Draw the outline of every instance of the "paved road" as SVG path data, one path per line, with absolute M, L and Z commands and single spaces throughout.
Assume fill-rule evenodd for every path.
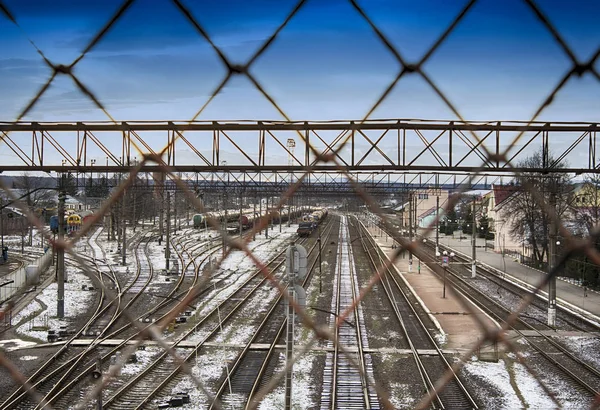
M 477 238 L 476 246 L 477 260 L 509 274 L 523 281 L 535 286 L 543 280 L 544 273 L 514 261 L 515 260 L 507 256 L 503 258 L 502 255 L 491 250 L 484 250 L 484 239 Z M 590 312 L 600 317 L 600 293 L 596 292 L 588 291 L 585 297 L 583 287 L 560 280 L 557 280 L 557 297 L 565 301 Z M 440 244 L 448 246 L 454 250 L 470 256 L 472 251 L 471 240 L 471 235 L 464 235 L 468 238 L 460 240 L 457 233 L 455 238 L 440 234 L 439 239 Z M 435 232 L 430 238 L 435 242 Z M 543 290 L 548 291 L 547 287 Z

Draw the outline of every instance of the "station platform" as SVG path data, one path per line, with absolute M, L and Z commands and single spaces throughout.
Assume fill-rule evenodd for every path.
M 419 265 L 419 260 L 414 257 L 412 267 L 409 272 L 408 257 L 404 258 L 400 257 L 395 263 L 395 267 L 405 281 L 412 289 L 414 294 L 419 298 L 421 303 L 441 332 L 446 335 L 446 339 L 442 346 L 446 349 L 458 351 L 466 351 L 478 343 L 482 336 L 482 331 L 478 321 L 483 322 L 487 329 L 496 329 L 501 326 L 472 303 L 473 311 L 479 312 L 476 318 L 463 306 L 456 294 L 447 288 L 445 298 L 443 296 L 443 283 L 424 263 Z M 377 227 L 369 227 L 368 229 L 375 241 L 386 255 L 390 256 L 397 250 L 392 248 L 393 240 Z
M 546 273 L 519 263 L 509 256 L 505 256 L 492 250 L 484 248 L 484 240 L 476 237 L 476 253 L 477 261 L 503 272 L 531 286 L 537 286 L 545 277 Z M 587 292 L 582 286 L 562 280 L 557 280 L 557 303 L 567 306 L 571 306 L 588 312 L 599 318 L 590 318 L 600 322 L 600 293 L 588 289 Z M 456 253 L 460 252 L 470 257 L 472 252 L 471 235 L 465 235 L 468 239 L 461 239 L 439 234 L 439 244 L 451 248 Z M 435 233 L 433 232 L 428 240 L 435 241 Z M 545 296 L 548 288 L 542 289 Z

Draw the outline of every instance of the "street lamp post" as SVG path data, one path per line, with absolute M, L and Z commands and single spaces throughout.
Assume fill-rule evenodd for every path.
M 443 283 L 443 298 L 446 298 L 446 278 L 448 263 L 449 265 L 448 253 L 445 249 L 443 252 L 444 257 L 442 262 L 443 268 L 444 266 Z M 452 258 L 456 255 L 452 251 L 449 255 L 450 258 Z M 439 251 L 438 254 L 439 256 Z
M 447 263 L 447 256 L 448 254 L 446 250 L 443 251 L 444 259 L 442 260 L 442 264 L 444 268 L 443 281 L 443 298 L 446 298 L 446 283 Z M 436 253 L 439 254 L 439 253 L 440 252 Z
M 418 274 L 420 274 L 421 270 L 421 260 L 419 257 L 418 262 Z M 427 241 L 424 237 L 423 240 L 422 240 L 425 245 Z

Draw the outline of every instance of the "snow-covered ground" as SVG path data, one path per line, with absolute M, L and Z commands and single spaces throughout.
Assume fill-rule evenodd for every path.
M 134 353 L 138 362 L 132 363 L 128 362 L 123 365 L 120 372 L 121 375 L 135 375 L 139 373 L 152 362 L 154 357 L 159 355 L 163 351 L 165 350 L 160 347 L 148 346 L 143 350 L 139 349 Z
M 556 392 L 559 406 L 547 395 L 538 381 L 527 369 L 524 365 L 516 361 L 516 356 L 512 353 L 508 353 L 505 358 L 500 360 L 496 363 L 478 361 L 474 358 L 463 367 L 468 374 L 483 378 L 499 392 L 499 396 L 495 397 L 488 395 L 479 395 L 480 399 L 485 401 L 485 408 L 504 409 L 514 409 L 519 408 L 542 409 L 560 408 L 573 409 L 585 408 L 588 404 L 581 402 L 582 398 L 572 394 L 570 389 L 563 380 L 557 379 L 549 380 L 545 377 L 544 381 L 551 391 Z
M 596 368 L 600 368 L 600 358 L 598 354 L 600 350 L 600 340 L 594 336 L 573 336 L 571 337 L 562 337 L 556 341 L 562 342 L 579 357 L 580 357 Z
M 399 383 L 391 383 L 391 390 L 389 393 L 389 399 L 391 404 L 397 409 L 412 409 L 416 404 L 415 399 L 411 396 L 410 391 L 410 387 L 405 384 Z
M 199 304 L 192 316 L 201 317 L 216 307 L 231 296 L 242 283 L 247 280 L 250 274 L 255 270 L 256 266 L 244 252 L 235 251 L 226 258 L 221 265 L 218 273 L 229 273 L 224 283 L 215 289 L 203 299 L 203 303 Z M 220 349 L 214 348 L 199 356 L 193 364 L 193 372 L 203 383 L 212 382 L 220 378 L 225 370 L 225 363 L 235 358 L 237 350 Z M 276 230 L 270 231 L 268 239 L 258 235 L 256 241 L 251 242 L 249 246 L 255 256 L 262 262 L 266 262 L 285 246 L 287 241 L 295 235 L 297 227 L 293 226 L 283 228 L 281 233 Z M 223 331 L 218 337 L 217 341 L 232 343 L 246 343 L 255 331 L 255 326 L 242 326 L 238 324 L 228 324 L 223 326 Z M 203 408 L 207 405 L 205 395 L 201 392 L 189 377 L 186 377 L 172 389 L 172 394 L 183 391 L 189 392 L 192 403 L 198 407 L 185 406 L 188 408 Z M 256 312 L 267 309 L 267 300 L 271 300 L 278 295 L 277 289 L 268 286 L 260 290 L 258 295 L 250 305 L 244 308 L 242 315 L 250 311 Z M 209 331 L 199 331 L 188 339 L 198 342 L 204 339 Z M 297 369 L 299 375 L 304 374 L 302 364 L 298 364 Z M 304 373 L 306 380 L 310 380 L 310 369 Z
M 213 384 L 225 373 L 227 363 L 235 358 L 237 354 L 237 349 L 235 350 L 224 348 L 212 348 L 206 350 L 205 354 L 199 355 L 191 361 L 193 375 L 200 380 L 203 386 L 207 388 L 208 383 Z M 210 403 L 207 397 L 198 387 L 190 377 L 186 375 L 172 390 L 172 394 L 180 392 L 188 392 L 190 396 L 190 404 L 185 406 L 186 409 L 206 409 Z M 216 393 L 210 389 L 211 394 Z
M 47 330 L 34 330 L 34 326 L 47 326 L 48 329 L 59 330 L 61 326 L 68 326 L 71 321 L 78 316 L 85 313 L 94 297 L 96 291 L 81 290 L 83 285 L 89 286 L 93 284 L 80 270 L 74 267 L 68 266 L 66 268 L 68 280 L 65 284 L 64 309 L 65 317 L 61 319 L 57 318 L 57 283 L 52 283 L 41 292 L 32 303 L 13 317 L 13 324 L 18 324 L 22 322 L 16 329 L 16 333 L 45 342 L 47 341 Z
M 240 286 L 244 283 L 256 268 L 256 267 L 244 251 L 234 251 L 224 260 L 216 274 L 227 276 L 223 282 L 202 299 L 198 305 L 196 311 L 191 315 L 194 317 L 201 317 L 214 309 L 230 297 L 236 290 Z M 264 263 L 266 262 L 285 246 L 286 241 L 290 239 L 295 234 L 296 228 L 292 226 L 283 230 L 282 233 L 276 232 L 271 232 L 268 239 L 257 237 L 257 240 L 250 243 L 249 246 L 255 256 Z M 277 294 L 269 291 L 270 298 Z M 192 340 L 199 341 L 193 337 Z
M 293 366 L 292 381 L 292 408 L 296 410 L 315 408 L 317 404 L 311 400 L 317 388 L 312 382 L 312 373 L 314 362 L 317 359 L 309 354 L 305 354 L 296 361 Z M 285 392 L 283 386 L 283 379 L 280 378 L 282 384 L 265 396 L 259 407 L 260 410 L 267 410 L 284 408 L 285 398 Z M 285 354 L 280 352 L 279 363 L 274 374 L 276 378 L 285 367 Z

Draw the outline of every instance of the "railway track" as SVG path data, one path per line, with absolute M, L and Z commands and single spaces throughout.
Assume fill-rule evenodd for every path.
M 544 333 L 549 327 L 535 319 L 532 314 L 526 311 L 525 315 L 520 315 L 508 328 L 526 340 L 531 347 L 553 367 L 566 376 L 574 390 L 579 392 L 590 399 L 590 404 L 600 393 L 600 371 L 579 357 L 555 340 Z M 505 306 L 506 298 L 496 298 L 481 290 L 470 277 L 470 272 L 465 274 L 464 269 L 460 269 L 460 265 L 452 265 L 447 269 L 448 274 L 446 280 L 450 281 L 451 285 L 465 295 L 469 295 L 469 299 L 496 320 L 501 323 L 506 323 L 507 318 L 511 315 L 513 306 Z M 517 287 L 494 273 L 478 266 L 478 273 L 495 284 L 522 298 L 530 294 L 522 289 L 513 290 Z M 597 328 L 584 321 L 576 320 L 574 325 L 568 316 L 573 316 L 570 312 L 562 311 L 562 320 L 572 326 L 567 328 L 587 331 L 588 327 Z M 438 263 L 431 247 L 426 247 L 427 251 L 425 262 L 431 265 Z M 539 305 L 535 308 L 540 309 Z
M 600 330 L 596 323 L 576 314 L 565 308 L 557 300 L 557 324 L 554 328 L 547 325 L 547 298 L 538 292 L 522 315 L 523 319 L 536 328 L 542 330 L 562 330 L 588 332 L 596 332 Z M 480 288 L 485 292 L 498 295 L 494 298 L 505 305 L 510 304 L 515 308 L 520 305 L 523 300 L 531 295 L 532 288 L 525 288 L 510 281 L 504 272 L 478 263 L 477 268 L 478 279 L 484 278 L 488 281 L 487 289 Z M 440 251 L 456 252 L 453 260 L 458 263 L 453 264 L 454 272 L 458 273 L 465 278 L 471 278 L 471 257 L 443 244 L 439 244 Z M 427 239 L 422 248 L 426 250 L 430 256 L 434 255 L 434 242 Z M 371 221 L 377 224 L 384 231 L 391 236 L 386 227 L 378 221 Z
M 590 332 L 598 332 L 600 329 L 597 324 L 576 315 L 558 305 L 556 323 L 555 327 L 548 326 L 546 322 L 547 318 L 547 299 L 538 294 L 527 308 L 521 315 L 522 319 L 535 328 L 541 330 L 560 330 Z M 488 287 L 488 292 L 501 304 L 505 306 L 510 306 L 515 309 L 521 304 L 523 300 L 531 295 L 531 291 L 518 286 L 513 283 L 504 276 L 481 265 L 477 265 L 478 280 L 483 278 L 488 282 L 486 287 L 486 283 L 481 284 L 480 289 L 485 292 Z M 454 267 L 454 272 L 466 278 L 470 278 L 471 272 L 465 266 L 472 261 L 457 253 L 454 259 L 460 263 Z M 434 254 L 428 241 L 426 248 L 432 256 Z M 451 250 L 443 245 L 439 248 Z M 477 280 L 472 282 L 477 285 L 480 284 Z M 490 289 L 494 289 L 494 292 L 489 292 Z
M 61 384 L 61 388 L 54 392 L 47 394 L 46 400 L 51 403 L 57 403 L 57 405 L 66 405 L 69 399 L 69 392 L 75 390 L 77 385 L 85 381 L 95 368 L 95 360 L 90 360 L 83 366 L 79 368 L 79 374 Z M 138 266 L 138 275 L 140 270 L 145 268 L 153 270 L 148 254 L 148 246 L 149 242 L 146 242 L 141 255 L 139 247 L 136 247 L 134 254 L 136 255 L 136 266 Z M 133 327 L 131 323 L 127 321 L 127 324 L 107 335 L 108 327 L 103 331 L 104 338 L 98 338 L 91 343 L 88 348 L 89 352 L 95 351 L 101 341 L 104 340 L 114 338 L 123 333 L 125 330 Z M 101 361 L 106 363 L 125 346 L 128 342 L 133 340 L 138 335 L 137 330 L 115 347 L 103 353 L 100 353 Z M 177 302 L 168 297 L 165 301 L 150 309 L 150 311 L 143 315 L 147 317 L 159 309 Z M 140 293 L 134 295 L 126 305 L 124 309 L 130 307 L 135 301 Z M 151 283 L 153 275 L 152 274 L 147 277 L 146 287 Z M 137 274 L 129 283 L 130 286 L 137 282 Z M 123 288 L 120 294 L 123 295 L 127 294 L 127 288 Z M 176 286 L 171 292 L 171 294 L 178 290 Z M 152 235 L 150 232 L 146 235 Z M 115 323 L 116 319 L 111 324 Z
M 364 349 L 368 344 L 362 311 L 360 304 L 353 304 L 358 294 L 358 287 L 348 225 L 348 217 L 342 214 L 337 252 L 336 274 L 334 280 L 334 293 L 332 303 L 332 310 L 338 319 L 348 308 L 352 308 L 346 319 L 340 323 L 334 322 L 334 333 L 336 342 L 328 341 L 324 373 L 324 380 L 320 406 L 321 410 L 330 409 L 379 409 L 380 405 L 374 387 L 372 362 L 369 354 L 365 354 Z M 353 352 L 351 358 L 340 351 L 340 345 Z
M 478 408 L 478 405 L 457 374 L 452 371 L 450 363 L 441 350 L 424 321 L 422 312 L 416 312 L 414 300 L 410 295 L 410 290 L 397 278 L 397 274 L 393 269 L 389 269 L 385 274 L 381 283 L 385 293 L 390 301 L 394 314 L 399 322 L 414 358 L 416 369 L 423 385 L 424 393 L 430 396 L 432 405 L 436 408 Z M 387 258 L 379 248 L 361 221 L 356 220 L 357 229 L 364 250 L 375 270 L 384 264 Z M 436 391 L 434 386 L 437 379 L 447 371 L 451 371 L 452 376 L 441 391 Z M 419 352 L 422 348 L 435 352 L 435 355 L 422 356 Z
M 515 322 L 510 324 L 510 329 L 526 340 L 533 349 L 550 364 L 570 379 L 575 390 L 593 399 L 600 394 L 600 371 L 573 353 L 525 319 L 521 317 L 517 317 Z M 454 288 L 468 295 L 472 301 L 496 320 L 502 323 L 506 323 L 507 318 L 512 314 L 511 310 L 481 291 L 452 269 L 448 269 L 449 274 L 447 278 Z M 431 257 L 428 262 L 435 263 L 435 259 Z M 530 331 L 527 335 L 524 331 Z
M 225 298 L 207 312 L 192 327 L 188 329 L 171 344 L 172 348 L 176 350 L 182 342 L 189 339 L 194 340 L 196 346 L 185 354 L 183 360 L 188 361 L 195 357 L 208 341 L 215 337 L 220 331 L 235 315 L 238 310 L 268 281 L 258 269 L 251 274 Z M 180 367 L 168 352 L 164 351 L 154 359 L 152 363 L 137 375 L 122 385 L 116 392 L 112 393 L 104 403 L 105 407 L 124 409 L 141 408 L 148 405 L 151 399 L 161 391 L 174 384 L 179 373 Z M 286 251 L 280 251 L 265 264 L 274 272 L 283 264 L 284 260 L 282 256 Z M 200 340 L 197 337 L 196 332 L 201 334 Z
M 51 404 L 57 397 L 58 391 L 65 385 L 69 385 L 72 380 L 77 380 L 77 377 L 70 380 L 70 376 L 77 372 L 81 367 L 89 367 L 90 362 L 88 358 L 95 348 L 96 343 L 100 341 L 105 331 L 117 320 L 119 309 L 114 309 L 112 314 L 109 312 L 114 303 L 120 303 L 120 297 L 124 292 L 120 291 L 117 297 L 106 302 L 104 290 L 101 295 L 94 312 L 88 321 L 70 338 L 65 343 L 54 355 L 31 376 L 28 380 L 36 390 L 44 395 L 44 399 Z M 86 330 L 93 329 L 94 324 L 98 321 L 102 321 L 106 314 L 111 318 L 87 348 L 72 348 L 72 342 L 86 335 Z M 34 404 L 30 402 L 26 391 L 20 388 L 8 397 L 2 405 L 2 409 L 21 408 L 30 408 Z M 98 271 L 98 281 L 103 281 L 106 274 Z
M 284 297 L 280 293 L 270 304 L 269 308 L 252 337 L 245 345 L 243 349 L 231 363 L 228 369 L 228 377 L 223 377 L 216 390 L 215 398 L 208 409 L 218 408 L 222 406 L 237 408 L 249 407 L 255 394 L 268 383 L 268 378 L 272 375 L 279 361 L 279 357 L 274 354 L 276 350 L 276 344 L 282 340 L 282 336 L 286 328 L 287 320 L 285 306 L 282 302 Z M 318 244 L 315 240 L 308 250 L 308 257 L 313 259 L 308 272 L 301 285 L 306 288 L 310 281 L 318 259 L 314 252 Z M 323 228 L 325 241 L 328 241 L 335 224 L 330 217 L 327 223 Z M 252 344 L 268 344 L 269 348 L 265 350 L 251 350 Z M 307 244 L 311 238 L 307 238 L 307 240 L 300 239 L 297 244 Z

